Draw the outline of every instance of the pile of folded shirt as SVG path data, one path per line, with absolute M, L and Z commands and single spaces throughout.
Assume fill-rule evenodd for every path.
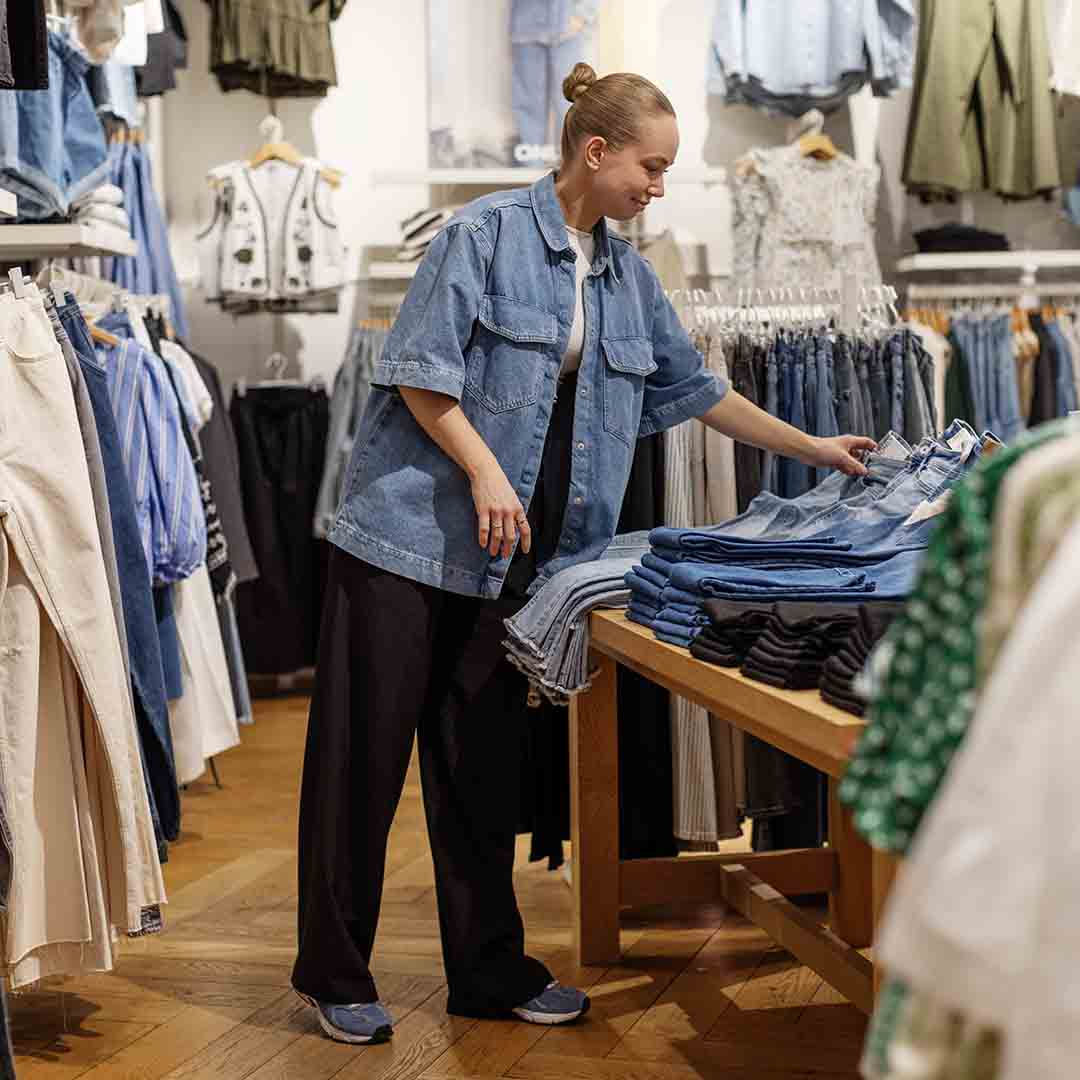
M 71 219 L 73 223 L 91 226 L 101 234 L 130 239 L 132 234 L 130 219 L 124 204 L 124 195 L 121 189 L 111 184 L 104 184 L 73 202 L 71 208 Z
M 589 612 L 601 608 L 620 608 L 627 604 L 631 594 L 624 581 L 627 574 L 649 549 L 648 532 L 634 532 L 615 537 L 600 559 L 568 568 L 548 580 L 516 615 L 506 620 L 508 659 L 528 677 L 532 691 L 559 705 L 566 705 L 572 695 L 588 688 Z
M 697 529 L 659 528 L 649 534 L 651 549 L 625 579 L 631 595 L 627 618 L 650 627 L 657 638 L 781 687 L 806 688 L 818 685 L 826 659 L 840 649 L 857 628 L 859 606 L 901 601 L 910 592 L 937 516 L 951 487 L 972 465 L 991 435 L 980 438 L 963 421 L 955 421 L 942 437 L 929 436 L 913 448 L 892 432 L 868 458 L 866 477 L 847 477 L 837 472 L 799 499 L 787 500 L 764 492 L 743 515 L 719 526 Z M 851 699 L 850 683 L 830 682 L 830 693 L 839 700 Z
M 397 258 L 401 261 L 418 261 L 425 253 L 431 242 L 444 225 L 449 222 L 460 207 L 454 205 L 443 207 L 426 209 L 418 212 L 401 222 L 402 243 Z

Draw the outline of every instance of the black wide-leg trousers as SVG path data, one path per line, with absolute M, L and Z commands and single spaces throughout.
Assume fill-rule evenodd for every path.
M 296 989 L 324 1003 L 374 1002 L 379 997 L 369 967 L 378 924 L 388 835 L 403 788 L 414 739 L 418 735 L 422 787 L 435 872 L 440 925 L 451 1013 L 481 1017 L 502 1015 L 541 992 L 552 978 L 543 964 L 525 955 L 523 926 L 512 881 L 526 681 L 505 659 L 503 621 L 524 603 L 516 593 L 494 601 L 456 595 L 378 569 L 334 547 L 331 554 L 314 694 L 308 726 L 299 820 L 299 953 L 292 976 Z

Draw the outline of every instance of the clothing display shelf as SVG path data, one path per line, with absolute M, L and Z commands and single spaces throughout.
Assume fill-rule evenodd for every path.
M 840 805 L 837 790 L 865 722 L 824 702 L 816 691 L 784 691 L 694 658 L 686 650 L 658 641 L 648 630 L 628 620 L 624 611 L 601 611 L 590 614 L 590 686 L 572 699 L 570 745 L 573 920 L 573 956 L 577 965 L 618 965 L 620 909 L 681 901 L 710 902 L 721 898 L 761 928 L 863 1011 L 870 1013 L 879 972 L 861 950 L 873 944 L 875 928 L 898 866 L 896 858 L 873 851 L 853 827 L 850 812 Z M 829 779 L 829 847 L 622 861 L 619 854 L 619 773 L 616 668 L 621 665 L 705 708 L 708 712 L 825 773 Z M 824 892 L 830 894 L 827 928 L 787 897 Z
M 17 199 L 14 194 L 6 191 L 0 191 L 0 219 L 17 216 Z
M 1021 272 L 1020 285 L 1033 286 L 1040 269 L 1080 268 L 1080 250 L 1074 249 L 995 252 L 930 253 L 910 255 L 900 259 L 895 267 L 898 273 L 913 273 L 929 271 L 960 271 L 1017 270 Z
M 409 262 L 390 260 L 369 262 L 362 276 L 364 280 L 378 280 L 382 281 L 403 280 L 410 280 L 414 277 L 421 261 Z
M 456 185 L 472 185 L 484 187 L 505 187 L 530 185 L 548 173 L 549 169 L 503 168 L 486 169 L 443 169 L 376 171 L 372 173 L 372 183 L 376 186 L 411 184 Z M 665 176 L 665 183 L 676 184 L 722 184 L 727 182 L 727 171 L 723 168 L 704 167 L 698 168 L 674 168 Z
M 117 235 L 111 230 L 100 230 L 86 224 L 24 224 L 4 226 L 0 231 L 0 263 L 70 257 L 103 255 L 131 256 L 137 252 L 134 239 Z

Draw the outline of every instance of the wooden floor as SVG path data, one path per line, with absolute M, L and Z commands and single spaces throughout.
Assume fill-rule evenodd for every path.
M 862 1015 L 745 921 L 721 907 L 643 910 L 624 920 L 622 965 L 575 970 L 570 955 L 569 892 L 560 875 L 526 862 L 522 843 L 516 887 L 528 930 L 528 946 L 561 980 L 590 988 L 593 1010 L 581 1025 L 552 1030 L 511 1022 L 477 1022 L 447 1017 L 432 875 L 417 776 L 412 772 L 392 836 L 382 919 L 373 962 L 383 996 L 397 1020 L 391 1045 L 359 1048 L 333 1043 L 319 1033 L 311 1011 L 287 988 L 294 947 L 296 809 L 307 701 L 298 697 L 258 703 L 256 726 L 244 730 L 244 745 L 220 759 L 224 791 L 200 781 L 185 794 L 183 836 L 165 869 L 170 898 L 165 933 L 125 944 L 118 972 L 59 983 L 11 999 L 19 1080 L 132 1080 L 210 1078 L 217 1080 L 392 1080 L 513 1077 L 527 1080 L 643 1080 L 853 1078 L 866 1022 Z

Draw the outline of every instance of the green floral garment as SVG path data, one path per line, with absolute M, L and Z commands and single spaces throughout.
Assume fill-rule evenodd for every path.
M 855 826 L 874 848 L 895 853 L 906 852 L 926 809 L 936 793 L 952 757 L 962 741 L 972 716 L 976 697 L 978 622 L 986 603 L 993 511 L 999 489 L 1012 464 L 1027 452 L 1076 428 L 1067 420 L 1045 424 L 983 460 L 954 489 L 930 543 L 913 595 L 872 658 L 876 694 L 867 714 L 867 724 L 838 791 L 843 802 L 852 809 Z

